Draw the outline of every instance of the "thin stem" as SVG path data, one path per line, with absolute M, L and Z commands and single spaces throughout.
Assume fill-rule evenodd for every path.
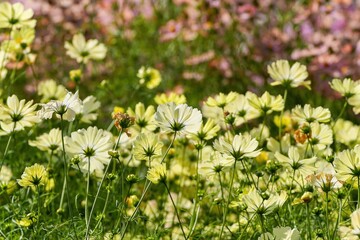
M 105 214 L 107 206 L 108 201 L 110 194 L 110 190 L 108 190 L 107 193 L 105 203 L 102 211 L 101 216 L 97 222 L 97 223 L 94 228 L 93 231 L 95 231 L 101 222 L 102 220 L 105 216 Z M 89 222 L 90 224 L 90 219 Z
M 329 230 L 330 232 L 329 225 L 329 211 L 328 207 L 329 203 L 328 205 L 329 201 L 328 192 L 326 192 L 326 231 L 327 239 L 330 239 L 330 234 Z
M 333 239 L 335 239 L 335 236 L 338 229 L 338 226 L 341 220 L 342 208 L 342 201 L 343 200 L 339 199 L 339 210 L 337 219 L 335 227 L 333 233 Z
M 360 177 L 358 174 L 357 179 L 358 188 L 357 191 L 358 189 L 357 194 L 358 192 L 357 201 L 357 209 L 359 209 L 360 203 Z
M 130 218 L 127 219 L 123 232 L 121 236 L 121 240 L 124 238 L 126 231 L 130 221 L 132 221 L 136 215 L 138 210 L 139 210 L 140 205 L 142 202 L 144 198 L 152 183 L 153 182 L 149 182 L 142 194 L 136 207 L 134 211 L 130 217 Z M 174 142 L 176 138 L 177 132 L 174 132 L 174 135 L 172 140 L 163 157 L 160 163 L 161 164 L 163 163 L 168 153 Z
M 307 239 L 311 240 L 312 238 L 311 226 L 310 217 L 309 207 L 309 203 L 306 203 L 306 211 L 307 227 Z
M 166 183 L 164 182 L 163 182 L 170 198 L 172 203 L 174 207 L 177 218 L 180 225 L 180 227 L 182 231 L 183 235 L 185 239 L 186 240 L 187 238 L 183 228 L 182 223 L 181 223 L 179 214 L 176 206 L 171 194 L 169 189 Z
M 287 95 L 288 91 L 286 87 L 285 89 L 284 94 L 284 107 L 281 112 L 280 116 L 279 129 L 279 138 L 280 148 L 280 152 L 282 152 L 282 146 L 281 142 L 282 134 L 282 120 L 284 112 L 285 107 L 286 105 Z
M 0 168 L 0 172 L 1 170 L 3 165 L 8 152 L 9 146 L 13 136 L 16 124 L 16 121 L 14 124 L 13 130 L 10 135 L 5 149 L 1 163 Z
M 88 157 L 88 164 L 87 181 L 86 195 L 85 200 L 85 217 L 86 229 L 90 228 L 89 227 L 89 220 L 88 203 L 89 188 L 90 184 L 90 157 Z M 86 239 L 88 239 L 88 231 L 86 231 L 85 238 Z
M 62 149 L 63 153 L 64 169 L 64 181 L 63 188 L 61 196 L 60 207 L 58 208 L 62 210 L 63 198 L 65 190 L 68 203 L 68 209 L 75 236 L 76 239 L 78 239 L 77 237 L 75 225 L 73 218 L 71 206 L 70 202 L 69 191 L 67 187 L 67 176 L 68 174 L 66 154 L 65 147 L 64 138 L 63 115 L 60 115 L 60 125 L 61 133 Z
M 37 195 L 37 206 L 38 204 L 37 215 L 38 215 L 37 218 L 37 228 L 36 226 L 37 231 L 39 231 L 40 213 L 40 192 L 39 185 L 36 185 Z
M 264 118 L 261 129 L 259 135 L 259 144 L 261 145 L 262 138 L 262 134 L 265 126 L 266 120 L 266 115 L 265 113 Z M 281 139 L 280 140 L 281 142 Z
M 100 192 L 102 186 L 105 178 L 108 172 L 109 168 L 110 167 L 112 158 L 111 159 L 109 163 L 106 168 L 100 183 L 96 193 L 94 201 L 91 208 L 88 220 L 89 225 L 88 223 L 86 231 L 86 236 L 88 236 L 90 229 L 91 217 L 92 217 L 95 206 Z M 117 140 L 117 141 L 113 149 L 114 150 L 116 150 L 118 147 L 122 133 L 124 131 L 120 130 Z
M 236 160 L 233 166 L 233 168 L 231 180 L 229 188 L 229 194 L 227 203 L 225 208 L 225 212 L 224 212 L 222 225 L 221 230 L 219 235 L 219 239 L 222 239 L 222 235 L 224 228 L 226 220 L 226 214 L 227 216 L 229 206 L 231 199 L 232 190 L 234 177 L 235 176 L 236 166 L 237 161 Z
M 251 221 L 255 215 L 254 213 L 249 220 L 248 220 L 246 225 L 239 237 L 238 239 L 241 240 L 241 238 L 246 231 L 246 230 L 248 226 L 251 222 Z

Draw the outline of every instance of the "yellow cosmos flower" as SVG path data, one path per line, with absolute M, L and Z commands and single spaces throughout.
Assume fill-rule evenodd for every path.
M 286 87 L 290 87 L 295 88 L 300 86 L 304 86 L 309 89 L 311 89 L 310 85 L 310 81 L 306 81 L 307 77 L 308 77 L 308 73 L 305 65 L 303 65 L 297 62 L 295 63 L 290 67 L 289 61 L 285 60 L 278 60 L 267 67 L 268 72 L 270 76 L 270 77 L 275 81 L 270 84 L 273 86 L 278 85 L 282 85 Z
M 21 177 L 21 179 L 18 179 L 18 184 L 23 187 L 36 187 L 40 185 L 44 185 L 47 183 L 48 179 L 48 174 L 44 166 L 37 164 L 37 163 L 30 167 L 26 167 L 24 172 Z
M 148 89 L 152 89 L 156 87 L 160 84 L 162 79 L 161 78 L 160 72 L 156 69 L 150 67 L 146 68 L 144 66 L 140 68 L 137 74 L 137 76 L 140 80 L 139 81 L 140 85 L 145 85 Z

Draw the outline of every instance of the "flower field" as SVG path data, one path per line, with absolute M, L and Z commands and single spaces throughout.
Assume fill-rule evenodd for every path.
M 95 1 L 81 0 L 52 1 L 42 0 L 0 2 L 0 239 L 220 239 L 293 240 L 303 239 L 354 240 L 360 237 L 360 99 L 359 42 L 358 19 L 360 15 L 360 5 L 345 0 L 321 1 L 267 1 L 167 0 L 152 1 L 102 0 Z

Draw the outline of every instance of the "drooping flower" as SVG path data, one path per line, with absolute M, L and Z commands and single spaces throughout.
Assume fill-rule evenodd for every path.
M 7 2 L 2 2 L 4 3 L 0 3 L 0 28 L 20 28 L 26 26 L 33 28 L 34 28 L 36 24 L 36 20 L 32 19 L 33 15 L 34 14 L 32 9 L 26 9 L 25 11 L 23 4 L 19 3 L 11 4 Z
M 153 183 L 153 184 L 157 184 L 166 180 L 167 176 L 166 166 L 163 164 L 157 164 L 155 165 L 149 169 L 147 175 L 147 179 Z
M 66 152 L 73 156 L 78 155 L 81 160 L 79 164 L 80 167 L 83 172 L 88 172 L 88 164 L 90 164 L 90 173 L 92 173 L 96 170 L 103 170 L 104 166 L 110 163 L 110 159 L 108 153 L 108 151 L 112 149 L 113 144 L 112 135 L 111 133 L 103 130 L 96 127 L 89 127 L 86 129 L 82 129 L 75 132 L 71 133 L 71 137 L 65 137 L 66 147 Z
M 154 160 L 161 158 L 162 155 L 162 151 L 163 143 L 159 140 L 158 136 L 152 133 L 145 133 L 147 134 L 141 133 L 143 134 L 138 135 L 134 143 L 134 147 L 133 152 L 134 158 L 138 160 L 143 160 L 151 162 Z
M 286 87 L 291 87 L 295 88 L 300 86 L 304 86 L 309 89 L 311 88 L 310 85 L 310 81 L 306 81 L 307 77 L 308 77 L 308 73 L 305 65 L 303 65 L 298 62 L 294 63 L 290 68 L 290 63 L 286 60 L 279 60 L 275 62 L 274 62 L 270 65 L 268 65 L 267 69 L 270 76 L 270 77 L 275 81 L 270 84 L 273 86 L 278 85 L 282 85 Z
M 66 54 L 70 56 L 71 58 L 76 59 L 77 62 L 86 64 L 90 60 L 100 60 L 104 59 L 107 51 L 107 49 L 104 44 L 100 43 L 99 42 L 99 41 L 95 39 L 91 39 L 87 41 L 86 40 L 83 34 L 79 33 L 79 34 L 74 35 L 71 43 L 69 42 L 65 42 L 65 44 Z
M 240 134 L 234 136 L 233 140 L 224 138 L 223 136 L 214 142 L 214 148 L 218 151 L 227 156 L 231 157 L 236 161 L 242 160 L 244 158 L 252 158 L 257 157 L 260 153 L 261 149 L 255 150 L 258 146 L 258 142 L 255 138 L 251 138 L 251 136 L 249 135 L 244 135 Z
M 196 133 L 200 129 L 202 122 L 202 114 L 198 109 L 187 106 L 189 105 L 183 104 L 177 105 L 171 102 L 172 103 L 163 104 L 158 106 L 157 111 L 155 115 L 156 124 L 165 132 L 175 132 L 181 135 Z
M 331 114 L 329 109 L 321 107 L 312 108 L 309 104 L 305 104 L 303 108 L 299 105 L 298 105 L 292 110 L 293 116 L 293 118 L 299 122 L 301 124 L 305 123 L 303 122 L 311 123 L 313 122 L 326 123 L 330 122 L 331 118 Z
M 307 179 L 309 183 L 315 186 L 322 192 L 329 192 L 335 189 L 341 188 L 343 186 L 343 182 L 336 178 L 336 172 L 334 168 L 330 163 L 324 161 L 320 161 L 316 166 L 317 170 L 315 174 L 308 176 Z
M 27 102 L 23 99 L 19 101 L 18 97 L 15 94 L 7 98 L 6 104 L 0 105 L 0 115 L 1 127 L 6 134 L 10 133 L 14 131 L 21 131 L 26 127 L 30 127 L 37 123 L 41 120 L 37 117 L 35 109 L 36 109 L 37 105 L 31 100 Z
M 352 122 L 339 118 L 336 122 L 333 128 L 335 136 L 336 141 L 346 145 L 350 147 L 352 147 L 355 145 L 360 143 L 360 137 L 359 139 L 360 133 L 360 127 Z
M 274 111 L 282 111 L 284 107 L 284 101 L 281 95 L 276 96 L 276 97 L 271 95 L 267 92 L 266 92 L 260 97 L 257 96 L 253 93 L 249 92 L 247 96 L 250 106 L 251 106 L 261 115 L 265 115 L 270 114 Z
M 70 92 L 68 92 L 63 101 L 56 100 L 52 100 L 49 102 L 45 104 L 40 104 L 42 108 L 38 111 L 37 115 L 41 118 L 44 119 L 48 119 L 52 118 L 53 114 L 55 113 L 57 117 L 61 118 L 61 117 L 65 120 L 69 121 L 73 121 L 75 119 L 76 113 L 76 112 L 80 112 L 82 107 L 82 102 L 79 98 L 78 91 L 74 94 Z
M 51 100 L 63 100 L 67 94 L 68 93 L 66 89 L 63 85 L 58 85 L 54 80 L 50 79 L 51 80 L 46 80 L 39 83 L 38 88 L 38 92 L 37 90 L 38 95 L 42 97 L 41 100 L 41 102 L 47 102 Z
M 149 67 L 145 68 L 143 65 L 139 70 L 137 74 L 137 76 L 140 80 L 139 81 L 140 85 L 146 84 L 145 85 L 148 89 L 152 89 L 158 86 L 161 82 L 161 77 L 160 72 L 156 69 Z
M 21 177 L 21 179 L 18 179 L 18 184 L 23 187 L 36 187 L 40 185 L 45 185 L 48 179 L 48 174 L 44 166 L 36 163 L 32 166 L 28 167 L 26 167 Z
M 51 129 L 49 133 L 45 133 L 40 136 L 39 136 L 34 140 L 29 140 L 29 145 L 35 147 L 36 147 L 42 151 L 47 151 L 52 152 L 50 151 L 56 152 L 61 146 L 61 130 L 57 128 L 53 129 Z

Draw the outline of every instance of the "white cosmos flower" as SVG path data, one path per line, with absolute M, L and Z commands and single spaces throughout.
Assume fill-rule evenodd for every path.
M 100 43 L 99 42 L 99 41 L 95 39 L 91 39 L 87 41 L 86 40 L 83 34 L 76 34 L 73 38 L 71 43 L 66 41 L 65 45 L 65 49 L 67 50 L 66 54 L 68 55 L 79 63 L 84 63 L 86 64 L 89 60 L 93 59 L 94 60 L 99 60 L 104 59 L 107 51 L 107 49 L 104 44 Z
M 299 122 L 301 124 L 305 122 L 311 123 L 314 122 L 326 123 L 330 121 L 331 119 L 331 113 L 329 109 L 321 107 L 312 108 L 309 104 L 305 104 L 303 108 L 299 105 L 298 105 L 292 110 L 293 116 L 293 118 Z
M 76 113 L 76 112 L 80 112 L 82 108 L 82 102 L 79 98 L 78 91 L 74 94 L 68 92 L 63 101 L 56 100 L 52 100 L 46 104 L 40 104 L 42 107 L 42 109 L 38 111 L 38 116 L 43 119 L 51 119 L 54 113 L 58 116 L 56 117 L 61 117 L 65 120 L 69 121 L 73 121 L 75 119 Z
M 185 104 L 176 105 L 175 103 L 172 102 L 164 104 L 158 106 L 157 111 L 155 115 L 155 119 L 158 125 L 163 131 L 168 132 L 175 132 L 181 135 L 196 133 L 200 129 L 202 122 L 202 114 L 198 109 L 190 107 Z
M 218 151 L 227 156 L 232 157 L 235 161 L 241 160 L 244 158 L 252 158 L 257 157 L 260 153 L 261 149 L 255 150 L 258 146 L 258 142 L 255 138 L 251 138 L 251 136 L 249 135 L 244 135 L 240 134 L 234 136 L 233 140 L 222 137 L 221 137 L 217 140 L 214 143 L 214 148 Z
M 4 3 L 0 3 L 0 28 L 20 28 L 26 26 L 33 28 L 36 24 L 36 20 L 32 19 L 33 15 L 34 14 L 32 9 L 28 9 L 24 10 L 24 8 L 23 4 L 19 3 L 11 4 L 7 2 L 2 2 Z
M 36 147 L 42 151 L 56 151 L 60 148 L 61 144 L 61 130 L 58 128 L 54 128 L 56 129 L 51 129 L 49 133 L 45 133 L 41 135 L 34 140 L 29 140 L 29 145 L 35 147 Z
M 299 86 L 304 86 L 309 89 L 311 88 L 310 85 L 310 81 L 305 81 L 308 76 L 308 73 L 305 65 L 303 65 L 298 62 L 294 63 L 290 68 L 290 63 L 286 60 L 279 60 L 275 62 L 274 62 L 270 65 L 268 65 L 267 69 L 269 74 L 274 81 L 270 84 L 274 86 L 276 85 L 280 85 L 289 86 L 295 88 Z
M 113 138 L 111 133 L 103 130 L 96 127 L 89 127 L 86 129 L 82 129 L 75 132 L 71 133 L 71 137 L 65 137 L 66 147 L 66 152 L 72 156 L 78 155 L 82 160 L 79 165 L 83 172 L 88 172 L 88 164 L 90 159 L 90 173 L 92 173 L 96 170 L 103 170 L 104 166 L 110 163 L 110 159 L 108 153 L 108 151 L 112 149 L 113 143 Z
M 21 131 L 26 127 L 30 127 L 37 123 L 41 120 L 36 116 L 36 112 L 35 110 L 37 106 L 32 100 L 27 102 L 24 99 L 20 100 L 18 98 L 15 94 L 7 98 L 6 104 L 0 104 L 0 115 L 1 127 L 5 133 L 10 133 L 13 131 Z
M 94 96 L 90 95 L 91 96 L 86 97 L 82 102 L 81 108 L 77 109 L 79 111 L 75 112 L 80 116 L 80 121 L 86 123 L 90 124 L 91 122 L 96 120 L 98 115 L 96 112 L 100 107 L 101 104 L 100 103 Z

